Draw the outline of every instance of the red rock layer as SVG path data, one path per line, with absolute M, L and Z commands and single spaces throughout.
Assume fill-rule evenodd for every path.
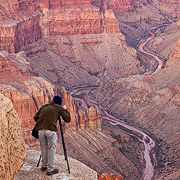
M 63 7 L 64 5 L 65 7 L 72 6 L 78 6 L 87 5 L 91 5 L 91 1 L 93 0 L 60 0 Z
M 21 46 L 29 44 L 41 38 L 41 31 L 39 23 L 40 19 L 40 16 L 37 14 L 31 16 L 21 20 L 20 21 L 10 20 L 6 18 L 0 17 L 0 19 L 3 21 L 0 21 L 0 50 L 4 50 L 10 53 L 17 52 L 18 52 Z
M 106 11 L 104 15 L 100 13 L 99 14 L 99 9 L 95 8 L 85 9 L 75 8 L 77 9 L 69 9 L 61 10 L 61 9 L 54 11 L 48 11 L 45 15 L 42 22 L 43 29 L 42 27 L 44 37 L 45 36 L 63 35 L 84 34 L 98 34 L 104 32 L 111 34 L 114 33 L 119 33 L 120 31 L 118 21 L 114 15 L 115 14 L 111 11 Z
M 16 56 L 12 57 L 13 56 L 8 56 L 6 57 L 0 56 L 0 91 L 13 102 L 14 108 L 18 114 L 18 115 L 21 120 L 21 125 L 23 133 L 23 134 L 26 144 L 31 145 L 36 142 L 35 139 L 32 138 L 31 133 L 31 129 L 34 127 L 35 123 L 33 119 L 33 117 L 39 107 L 44 104 L 49 102 L 52 98 L 54 95 L 53 87 L 42 78 L 37 78 L 22 72 L 22 68 L 21 70 L 16 63 L 11 62 L 11 61 L 15 61 Z
M 4 50 L 10 53 L 17 52 L 19 51 L 21 47 L 36 41 L 42 37 L 42 33 L 45 36 L 63 35 L 82 34 L 98 34 L 104 32 L 112 34 L 113 33 L 120 33 L 118 21 L 114 15 L 113 11 L 106 11 L 105 14 L 100 13 L 98 8 L 91 5 L 91 0 L 86 0 L 82 1 L 78 0 L 70 1 L 43 0 L 39 1 L 36 0 L 32 1 L 16 1 L 5 3 L 4 2 L 2 7 L 4 15 L 0 17 L 0 50 Z M 45 11 L 43 16 L 39 16 L 41 15 L 34 10 L 39 8 Z M 8 9 L 8 3 L 10 4 L 11 8 Z M 40 28 L 40 21 L 42 22 Z
M 70 126 L 73 130 L 77 131 L 79 129 L 85 130 L 87 128 L 96 129 L 101 130 L 102 124 L 102 118 L 100 114 L 98 112 L 94 107 L 90 107 L 87 111 L 84 111 L 81 109 L 79 107 L 75 102 L 72 96 L 68 94 L 64 88 L 62 89 L 63 93 L 64 103 L 66 106 L 71 115 L 71 119 Z
M 122 180 L 124 179 L 118 176 L 113 174 L 109 175 L 105 173 L 101 175 L 98 179 L 99 180 Z

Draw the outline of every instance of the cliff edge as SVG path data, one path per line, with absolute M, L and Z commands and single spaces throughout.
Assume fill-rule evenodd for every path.
M 72 158 L 68 157 L 70 168 L 71 173 L 69 174 L 68 174 L 66 162 L 63 155 L 60 155 L 56 154 L 56 162 L 55 166 L 59 169 L 60 172 L 57 174 L 52 176 L 48 176 L 47 177 L 46 172 L 42 172 L 40 169 L 41 165 L 40 163 L 40 167 L 36 167 L 37 164 L 40 156 L 40 152 L 39 151 L 29 150 L 27 154 L 27 159 L 25 163 L 19 172 L 15 177 L 14 180 L 27 180 L 25 179 L 31 180 L 35 180 L 33 179 L 40 180 L 54 180 L 52 179 L 61 180 L 70 180 L 68 179 L 75 180 L 97 180 L 97 173 L 93 170 L 88 167 L 82 163 Z

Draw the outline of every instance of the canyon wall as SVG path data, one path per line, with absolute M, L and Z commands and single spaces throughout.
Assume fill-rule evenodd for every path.
M 31 130 L 35 124 L 33 117 L 38 108 L 43 104 L 47 103 L 51 100 L 54 95 L 54 87 L 49 83 L 42 78 L 38 77 L 31 76 L 32 70 L 22 54 L 20 52 L 19 54 L 13 55 L 5 54 L 7 55 L 0 55 L 0 91 L 13 102 L 14 108 L 17 112 L 21 120 L 21 124 L 24 138 L 25 138 L 25 142 L 29 145 L 36 143 L 35 139 L 31 137 Z
M 26 149 L 21 130 L 21 123 L 17 113 L 16 112 L 13 107 L 13 105 L 10 100 L 0 93 L 0 179 L 12 180 L 11 179 L 17 174 L 21 167 L 24 163 L 26 159 Z
M 17 52 L 18 52 L 21 46 L 24 46 L 35 41 L 36 41 L 41 38 L 41 30 L 39 24 L 40 17 L 39 14 L 35 13 L 36 14 L 32 15 L 29 17 L 22 18 L 21 20 L 15 20 L 9 19 L 6 17 L 0 17 L 0 50 L 4 50 L 10 53 Z
M 89 0 L 83 1 L 84 2 L 78 1 L 46 1 L 23 1 L 21 2 L 17 1 L 2 3 L 0 10 L 3 12 L 0 15 L 0 50 L 4 50 L 10 53 L 19 52 L 21 46 L 25 46 L 42 38 L 43 37 L 59 35 L 84 34 L 98 34 L 103 32 L 110 33 L 120 33 L 118 21 L 115 17 L 113 11 L 108 11 L 104 14 L 99 12 L 99 9 L 94 6 L 92 6 Z
M 7 53 L 1 54 L 0 59 L 0 91 L 13 102 L 15 110 L 16 110 L 21 120 L 21 124 L 24 138 L 26 143 L 30 146 L 36 146 L 38 142 L 31 136 L 31 130 L 35 124 L 33 117 L 36 112 L 42 105 L 50 102 L 55 94 L 56 88 L 42 78 L 33 76 L 33 70 L 30 66 L 26 59 L 25 54 L 19 53 L 15 55 L 11 55 Z M 64 97 L 64 102 L 70 112 L 72 119 L 70 126 L 73 130 L 77 130 L 80 128 L 84 130 L 88 128 L 101 130 L 102 119 L 100 115 L 98 114 L 97 110 L 92 107 L 87 111 L 81 110 L 75 102 L 72 96 L 68 95 L 65 90 L 63 91 Z
M 61 9 L 46 11 L 42 19 L 42 28 L 43 36 L 48 37 L 46 36 L 64 35 L 85 34 L 99 34 L 105 32 L 109 34 L 113 34 L 121 32 L 120 31 L 118 21 L 114 15 L 113 11 L 108 10 L 104 13 L 100 13 L 98 8 L 91 6 L 93 7 L 88 7 L 83 9 L 77 8 L 69 8 Z

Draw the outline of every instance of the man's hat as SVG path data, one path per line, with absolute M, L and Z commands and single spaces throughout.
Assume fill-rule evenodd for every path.
M 62 98 L 59 96 L 54 96 L 53 98 L 53 102 L 55 102 L 57 104 L 61 105 L 62 103 Z

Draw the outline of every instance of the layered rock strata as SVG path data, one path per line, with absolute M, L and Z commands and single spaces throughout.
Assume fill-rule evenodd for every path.
M 3 6 L 1 7 L 2 15 L 0 13 L 0 50 L 4 50 L 11 53 L 19 51 L 21 47 L 36 41 L 44 36 L 66 35 L 75 34 L 98 34 L 103 32 L 110 33 L 120 33 L 118 21 L 115 17 L 113 11 L 108 11 L 104 14 L 99 12 L 99 9 L 91 5 L 89 1 L 82 1 L 84 2 L 76 1 L 42 1 L 38 2 L 34 1 L 24 1 L 20 2 L 16 1 L 12 2 L 3 3 Z M 42 14 L 36 9 L 40 8 L 43 12 Z M 11 6 L 11 8 L 7 7 Z
M 94 107 L 90 107 L 87 111 L 85 111 L 81 109 L 80 108 L 74 100 L 72 96 L 66 92 L 65 88 L 62 88 L 63 93 L 64 103 L 66 106 L 71 115 L 71 119 L 70 126 L 73 130 L 78 131 L 79 129 L 84 130 L 85 130 L 88 128 L 93 129 L 91 130 L 96 130 L 96 129 L 101 131 L 102 125 L 102 118 L 100 114 L 98 112 Z
M 114 15 L 114 13 L 110 10 L 105 12 L 105 14 L 99 12 L 99 9 L 95 7 L 90 7 L 92 8 L 79 9 L 81 8 L 68 8 L 62 9 L 52 10 L 45 12 L 43 17 L 42 20 L 42 28 L 43 34 L 46 38 L 48 36 L 63 35 L 84 34 L 99 34 L 105 32 L 109 34 L 119 33 L 120 31 L 118 21 Z
M 18 114 L 21 120 L 21 124 L 24 137 L 27 144 L 32 144 L 36 142 L 31 136 L 31 130 L 35 123 L 33 117 L 37 110 L 43 104 L 47 103 L 51 100 L 54 95 L 54 87 L 49 83 L 42 78 L 30 75 L 32 70 L 29 66 L 28 62 L 24 58 L 23 54 L 20 53 L 16 55 L 11 55 L 7 54 L 0 57 L 0 91 L 13 102 L 14 107 Z
M 10 100 L 0 93 L 0 179 L 12 180 L 11 179 L 17 174 L 21 167 L 24 163 L 26 159 L 26 149 L 21 130 L 21 123 L 17 113 L 16 112 L 13 107 L 13 105 Z
M 40 17 L 38 13 L 34 13 L 19 20 L 8 19 L 6 16 L 4 19 L 4 16 L 0 16 L 0 50 L 4 50 L 10 53 L 17 52 L 18 52 L 21 46 L 24 46 L 33 42 L 36 41 L 41 38 L 41 31 L 39 23 L 40 19 Z

